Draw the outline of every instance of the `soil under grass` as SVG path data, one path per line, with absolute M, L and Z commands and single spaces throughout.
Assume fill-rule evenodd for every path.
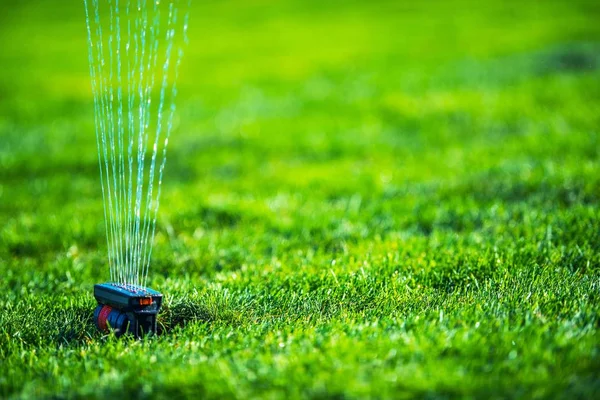
M 600 131 L 600 2 L 427 2 L 407 5 L 399 2 L 196 2 L 192 13 L 190 46 L 183 66 L 178 125 L 171 139 L 150 277 L 152 286 L 166 295 L 159 336 L 138 341 L 105 336 L 94 329 L 92 284 L 107 280 L 106 249 L 87 60 L 83 5 L 40 1 L 10 2 L 0 14 L 0 398 L 98 397 L 199 398 L 340 398 L 467 397 L 490 398 L 592 398 L 600 396 Z

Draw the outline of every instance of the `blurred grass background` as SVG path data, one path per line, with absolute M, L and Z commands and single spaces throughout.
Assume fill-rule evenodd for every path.
M 0 396 L 130 395 L 232 397 L 272 396 L 349 397 L 447 396 L 510 397 L 598 395 L 600 362 L 598 328 L 599 240 L 600 6 L 596 1 L 401 2 L 397 1 L 195 1 L 191 13 L 190 42 L 182 67 L 176 131 L 172 134 L 151 272 L 152 286 L 169 296 L 162 318 L 167 335 L 141 344 L 104 339 L 93 329 L 91 285 L 108 278 L 83 10 L 81 2 L 4 0 L 0 6 L 0 272 Z

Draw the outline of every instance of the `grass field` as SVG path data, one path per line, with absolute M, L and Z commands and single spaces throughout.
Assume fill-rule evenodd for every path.
M 600 2 L 506 2 L 195 1 L 191 17 L 191 40 L 182 71 L 177 130 L 172 134 L 150 277 L 152 286 L 168 296 L 160 318 L 163 335 L 141 341 L 119 340 L 94 330 L 92 285 L 109 279 L 93 120 L 83 9 L 79 1 L 4 1 L 0 10 L 0 398 L 124 397 L 155 398 L 451 398 L 599 398 L 600 388 Z

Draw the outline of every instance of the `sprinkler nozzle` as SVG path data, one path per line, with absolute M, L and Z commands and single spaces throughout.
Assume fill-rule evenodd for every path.
M 152 289 L 134 285 L 114 283 L 104 283 L 94 285 L 94 296 L 99 303 L 94 312 L 94 320 L 99 330 L 104 331 L 113 330 L 117 336 L 129 333 L 139 338 L 147 334 L 157 333 L 157 315 L 162 303 L 162 294 Z

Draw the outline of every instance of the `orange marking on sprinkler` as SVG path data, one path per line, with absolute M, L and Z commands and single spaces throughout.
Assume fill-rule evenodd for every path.
M 148 298 L 140 298 L 139 300 L 139 304 L 142 305 L 151 305 L 152 303 L 152 298 L 150 297 L 146 297 Z

